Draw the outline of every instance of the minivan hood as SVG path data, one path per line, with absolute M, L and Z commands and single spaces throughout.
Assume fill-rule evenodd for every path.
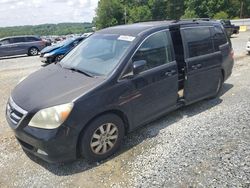
M 25 110 L 29 112 L 34 111 L 53 106 L 67 103 L 71 102 L 78 97 L 89 91 L 102 83 L 106 79 L 103 77 L 89 77 L 81 73 L 71 71 L 63 68 L 60 65 L 53 64 L 41 69 L 31 75 L 25 79 L 14 88 L 11 95 L 15 103 Z

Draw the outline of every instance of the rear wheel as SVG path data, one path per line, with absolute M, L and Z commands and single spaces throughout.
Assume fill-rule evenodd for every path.
M 211 98 L 212 99 L 217 97 L 220 93 L 223 85 L 224 79 L 222 72 L 219 78 L 218 84 L 217 85 L 216 94 L 209 98 Z
M 99 117 L 90 123 L 84 131 L 81 138 L 80 143 L 80 147 L 81 155 L 87 159 L 87 161 L 92 162 L 100 161 L 105 159 L 114 154 L 119 148 L 122 142 L 124 135 L 124 124 L 122 120 L 117 115 L 113 114 L 107 114 Z
M 31 47 L 28 52 L 29 57 L 30 56 L 34 56 L 38 55 L 39 51 L 36 47 Z

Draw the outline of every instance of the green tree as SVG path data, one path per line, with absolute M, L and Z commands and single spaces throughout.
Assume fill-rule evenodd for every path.
M 98 29 L 107 27 L 124 23 L 124 14 L 123 16 L 124 11 L 124 7 L 119 0 L 100 0 L 98 4 L 98 7 L 96 11 L 96 18 L 94 19 L 95 21 L 96 26 Z
M 152 19 L 151 13 L 149 7 L 144 5 L 142 6 L 134 7 L 129 9 L 128 23 L 140 22 L 144 21 L 148 21 Z
M 198 18 L 198 16 L 194 10 L 186 9 L 184 15 L 180 18 L 184 19 L 197 18 Z
M 228 19 L 228 17 L 229 17 L 227 13 L 223 11 L 221 11 L 219 12 L 214 15 L 214 19 Z

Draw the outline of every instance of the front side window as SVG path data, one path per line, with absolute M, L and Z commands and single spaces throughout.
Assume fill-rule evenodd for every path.
M 5 45 L 10 44 L 10 40 L 9 39 L 5 39 L 1 41 L 0 42 L 1 45 Z
M 67 55 L 63 59 L 60 63 L 63 67 L 68 68 L 72 68 L 97 75 L 101 75 L 106 76 L 113 71 L 115 67 L 116 67 L 127 50 L 132 43 L 132 39 L 135 37 L 126 37 L 130 39 L 128 41 L 126 38 L 116 34 L 100 34 L 96 33 L 85 40 Z
M 184 34 L 184 41 L 186 49 L 186 52 L 189 54 L 185 55 L 190 58 L 193 57 L 209 54 L 214 52 L 213 44 L 211 38 L 210 30 L 209 27 L 199 27 L 195 28 L 186 28 L 182 30 L 182 34 Z
M 132 62 L 138 61 L 140 60 L 144 60 L 147 62 L 145 70 L 146 69 L 147 70 L 170 62 L 173 61 L 173 55 L 170 41 L 169 36 L 166 32 L 160 32 L 155 34 L 154 34 L 144 41 L 143 43 L 132 58 Z

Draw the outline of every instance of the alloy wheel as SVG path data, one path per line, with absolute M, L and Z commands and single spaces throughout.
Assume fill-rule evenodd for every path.
M 33 57 L 34 56 L 38 54 L 38 50 L 36 48 L 32 48 L 30 49 L 30 53 Z
M 106 153 L 112 149 L 115 145 L 118 138 L 118 129 L 116 125 L 112 123 L 107 123 L 102 125 L 97 128 L 92 136 L 90 144 L 91 149 L 95 154 L 102 155 Z

